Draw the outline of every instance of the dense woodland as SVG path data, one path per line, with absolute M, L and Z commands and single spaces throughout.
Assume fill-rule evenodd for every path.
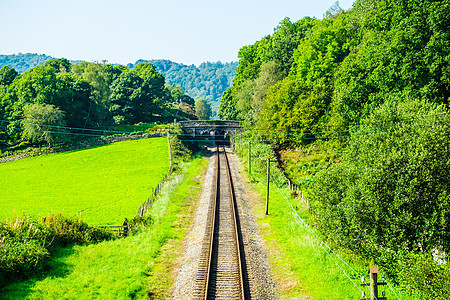
M 322 170 L 312 172 L 308 180 L 297 180 L 308 191 L 313 214 L 330 241 L 374 261 L 386 269 L 394 280 L 403 284 L 414 293 L 430 299 L 446 299 L 450 294 L 450 268 L 440 260 L 450 249 L 450 122 L 448 112 L 450 89 L 450 0 L 357 0 L 349 11 L 343 11 L 337 3 L 329 9 L 322 20 L 307 17 L 293 23 L 289 18 L 283 19 L 273 33 L 239 50 L 239 63 L 233 85 L 223 93 L 219 111 L 220 119 L 240 119 L 253 138 L 270 141 L 274 148 L 321 149 L 330 154 Z
M 171 122 L 175 119 L 196 119 L 193 109 L 195 104 L 194 99 L 185 94 L 181 88 L 166 84 L 164 76 L 150 63 L 140 63 L 131 70 L 124 66 L 85 62 L 73 65 L 66 59 L 52 59 L 21 74 L 11 67 L 5 66 L 0 69 L 0 141 L 2 149 L 10 149 L 20 142 L 43 143 L 49 144 L 62 143 L 81 137 L 99 134 L 95 129 L 113 129 L 123 125 L 142 123 L 164 123 Z
M 221 97 L 224 91 L 231 85 L 236 72 L 237 62 L 228 63 L 214 62 L 206 62 L 199 65 L 201 66 L 179 64 L 168 60 L 149 60 L 151 61 L 138 60 L 136 64 L 144 62 L 151 62 L 159 72 L 161 72 L 169 83 L 176 86 L 180 86 L 188 95 L 195 99 L 205 99 L 212 107 L 214 117 L 218 108 Z M 135 65 L 129 64 L 128 67 L 131 68 Z
M 135 64 L 131 63 L 126 66 L 130 69 L 132 69 L 139 64 L 148 62 L 153 64 L 157 71 L 163 75 L 168 84 L 181 87 L 186 94 L 195 100 L 202 99 L 206 100 L 212 107 L 211 117 L 215 117 L 218 109 L 220 99 L 222 94 L 231 84 L 236 72 L 237 62 L 226 63 L 216 62 L 207 62 L 203 63 L 199 66 L 191 65 L 186 65 L 166 60 L 138 60 Z M 34 54 L 30 53 L 24 54 L 20 53 L 12 55 L 0 55 L 0 69 L 4 66 L 8 66 L 15 69 L 19 74 L 23 73 L 39 65 L 43 65 L 47 60 L 54 59 L 50 56 L 42 54 Z M 73 64 L 79 64 L 83 61 L 69 61 Z

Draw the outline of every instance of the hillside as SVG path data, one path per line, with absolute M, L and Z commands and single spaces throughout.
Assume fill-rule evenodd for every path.
M 203 63 L 199 66 L 191 65 L 186 65 L 168 60 L 139 60 L 134 63 L 130 63 L 126 66 L 131 69 L 140 63 L 147 62 L 151 62 L 155 67 L 165 78 L 170 85 L 179 86 L 190 96 L 195 99 L 203 98 L 212 104 L 213 110 L 217 111 L 222 94 L 231 84 L 236 72 L 237 62 L 226 63 L 216 62 L 207 62 Z M 8 66 L 15 69 L 18 73 L 23 73 L 39 65 L 42 65 L 53 57 L 43 54 L 28 53 L 24 54 L 20 53 L 11 55 L 0 55 L 0 69 L 4 66 Z M 78 64 L 83 61 L 69 61 L 73 64 Z
M 289 180 L 300 186 L 309 201 L 310 217 L 330 243 L 372 261 L 387 273 L 391 281 L 401 284 L 410 293 L 426 299 L 449 299 L 450 292 L 448 256 L 450 252 L 450 182 L 447 176 L 450 172 L 450 120 L 449 116 L 450 78 L 450 18 L 449 1 L 413 0 L 357 0 L 348 11 L 342 10 L 337 3 L 327 11 L 322 20 L 306 17 L 293 23 L 288 17 L 281 21 L 272 34 L 266 36 L 252 45 L 242 47 L 239 52 L 239 63 L 233 85 L 223 93 L 219 111 L 219 118 L 237 120 L 250 131 L 239 141 L 247 151 L 249 141 L 256 157 L 265 157 L 255 149 L 263 148 L 274 155 Z
M 195 99 L 203 98 L 212 104 L 213 110 L 217 110 L 222 93 L 230 86 L 236 73 L 237 62 L 226 63 L 216 62 L 207 62 L 203 63 L 199 66 L 176 63 L 169 60 L 153 60 L 147 61 L 143 60 L 139 60 L 134 64 L 127 64 L 130 69 L 136 65 L 143 62 L 151 62 L 159 72 L 161 72 L 166 79 L 171 85 L 180 86 L 190 96 Z

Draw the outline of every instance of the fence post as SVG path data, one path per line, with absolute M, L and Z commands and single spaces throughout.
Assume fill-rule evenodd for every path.
M 169 131 L 167 131 L 168 145 L 169 149 L 170 163 L 170 169 L 172 169 L 172 152 L 170 140 L 170 135 Z
M 251 173 L 251 143 L 249 140 L 248 145 L 248 171 L 250 175 Z
M 265 215 L 267 215 L 269 214 L 268 210 L 269 200 L 269 192 L 270 174 L 270 156 L 268 156 L 267 159 L 267 183 L 266 200 L 266 204 Z
M 379 268 L 375 267 L 369 269 L 370 275 L 370 283 L 366 283 L 364 279 L 364 277 L 362 277 L 362 282 L 361 286 L 370 286 L 370 300 L 388 300 L 385 296 L 385 292 L 384 289 L 382 293 L 382 297 L 378 297 L 378 286 L 380 285 L 384 285 L 388 284 L 384 281 L 384 276 L 382 276 L 382 282 L 378 282 L 377 279 L 378 269 Z M 363 300 L 368 300 L 365 296 L 364 291 L 362 297 Z
M 127 237 L 128 236 L 129 228 L 129 224 L 127 218 L 125 218 L 123 225 L 123 237 Z

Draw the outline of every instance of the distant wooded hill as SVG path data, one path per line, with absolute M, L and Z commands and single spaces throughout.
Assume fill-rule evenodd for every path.
M 226 63 L 216 62 L 209 62 L 203 63 L 199 66 L 176 63 L 169 60 L 139 60 L 135 63 L 126 65 L 130 69 L 142 62 L 151 62 L 155 67 L 165 78 L 168 83 L 175 86 L 180 86 L 190 96 L 195 99 L 203 98 L 212 104 L 213 109 L 217 110 L 218 104 L 223 92 L 230 86 L 234 78 L 236 72 L 237 62 Z M 22 73 L 38 65 L 42 65 L 53 57 L 43 54 L 28 53 L 24 54 L 20 53 L 11 55 L 0 55 L 0 68 L 6 65 L 14 69 L 20 73 Z M 76 64 L 82 61 L 71 61 L 71 63 Z
M 128 68 L 132 68 L 136 65 L 143 62 L 151 62 L 159 72 L 161 72 L 168 82 L 172 85 L 181 86 L 186 93 L 195 99 L 203 98 L 214 105 L 214 104 L 219 102 L 223 92 L 230 86 L 234 78 L 236 72 L 237 62 L 226 63 L 216 62 L 207 62 L 203 63 L 199 66 L 176 63 L 169 60 L 151 60 L 147 61 L 143 60 L 139 60 L 134 64 L 127 64 Z

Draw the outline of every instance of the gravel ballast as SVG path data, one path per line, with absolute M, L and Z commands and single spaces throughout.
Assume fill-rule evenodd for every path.
M 267 257 L 256 221 L 251 211 L 251 206 L 248 199 L 246 190 L 239 173 L 240 165 L 237 157 L 227 149 L 235 190 L 241 226 L 244 248 L 252 299 L 278 299 L 275 289 L 275 285 L 271 277 L 271 272 Z M 186 238 L 187 244 L 182 264 L 175 283 L 173 299 L 192 299 L 196 283 L 196 279 L 202 248 L 202 242 L 204 238 L 208 210 L 213 189 L 213 185 L 215 161 L 215 157 L 213 154 L 209 159 L 209 163 L 200 200 L 197 209 L 192 229 Z

